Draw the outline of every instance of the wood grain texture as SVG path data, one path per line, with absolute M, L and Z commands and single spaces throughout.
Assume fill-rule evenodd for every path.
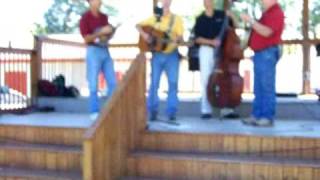
M 68 145 L 82 145 L 83 139 L 83 135 L 85 131 L 85 129 L 79 128 L 67 128 L 45 127 L 30 126 L 10 125 L 0 125 L 0 141 L 3 140 L 10 140 L 21 141 L 31 143 L 47 144 Z
M 99 118 L 92 127 L 87 130 L 84 136 L 85 141 L 83 146 L 84 148 L 84 153 L 83 176 L 85 180 L 108 180 L 118 178 L 126 174 L 127 168 L 127 158 L 129 151 L 134 149 L 139 145 L 140 135 L 145 127 L 146 116 L 145 103 L 145 56 L 141 53 L 133 63 L 123 80 L 120 82 L 115 92 L 110 100 L 103 110 Z
M 319 179 L 319 172 L 320 164 L 318 161 L 300 160 L 289 160 L 285 157 L 281 159 L 277 158 L 264 157 L 260 157 L 249 155 L 242 155 L 211 153 L 207 154 L 201 153 L 189 153 L 150 151 L 139 151 L 132 154 L 128 160 L 131 164 L 135 164 L 136 168 L 133 166 L 128 166 L 129 170 L 129 176 L 148 177 L 154 177 L 166 179 L 197 179 L 232 180 L 281 180 L 302 179 L 315 180 Z
M 67 146 L 55 145 L 42 145 L 36 144 L 5 142 L 0 142 L 0 166 L 8 167 L 23 168 L 35 169 L 44 170 L 50 170 L 81 171 L 82 165 L 82 151 L 80 147 Z
M 142 135 L 142 137 L 140 149 L 151 150 L 177 151 L 180 152 L 199 152 L 203 153 L 210 152 L 231 153 L 238 154 L 253 154 L 258 156 L 275 157 L 283 157 L 313 160 L 319 159 L 320 139 L 314 138 L 283 137 L 273 136 L 266 136 L 266 137 L 250 135 L 242 135 L 200 134 L 160 132 L 147 132 Z

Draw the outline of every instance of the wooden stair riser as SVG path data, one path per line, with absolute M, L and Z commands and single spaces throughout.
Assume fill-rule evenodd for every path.
M 168 159 L 153 157 L 142 157 L 136 158 L 132 157 L 128 159 L 128 170 L 129 176 L 151 177 L 155 177 L 167 179 L 171 179 L 212 180 L 320 180 L 320 168 L 307 167 L 292 165 L 270 164 L 246 163 L 218 162 L 208 161 L 202 160 L 202 161 L 186 159 Z
M 142 136 L 141 144 L 139 148 L 145 150 L 152 150 L 182 152 L 195 152 L 199 153 L 218 152 L 240 154 L 254 154 L 259 156 L 278 157 L 286 157 L 291 158 L 320 160 L 320 139 L 312 138 L 281 137 L 267 137 L 248 135 L 232 135 L 210 134 L 207 135 L 203 134 L 192 134 L 160 133 L 147 133 Z
M 76 152 L 51 151 L 43 150 L 30 150 L 16 149 L 12 149 L 0 148 L 0 165 L 8 167 L 15 167 L 35 169 L 52 170 L 74 170 L 81 171 L 82 165 L 82 153 Z
M 121 177 L 120 180 L 164 180 L 161 178 L 162 179 L 157 178 L 153 178 L 141 177 Z M 168 180 L 174 180 L 172 179 L 165 179 Z
M 0 174 L 0 180 L 81 180 L 81 179 L 65 178 L 49 177 L 30 177 L 14 176 L 1 176 Z
M 59 145 L 82 145 L 83 137 L 82 138 L 84 131 L 85 133 L 85 129 L 67 128 L 62 128 L 42 127 L 20 126 L 7 126 L 1 125 L 0 128 L 0 142 L 2 139 L 7 140 L 13 140 L 22 141 L 30 143 L 56 144 Z
M 69 171 L 71 172 L 65 171 L 60 171 L 42 170 L 38 170 L 19 168 L 0 167 L 0 180 L 82 180 L 82 176 L 80 171 Z

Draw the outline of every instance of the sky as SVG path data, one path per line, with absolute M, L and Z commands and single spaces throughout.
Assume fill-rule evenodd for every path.
M 44 23 L 44 14 L 55 0 L 0 0 L 0 20 L 1 24 L 0 33 L 0 47 L 8 47 L 9 41 L 11 42 L 11 46 L 15 48 L 22 48 L 31 49 L 33 45 L 33 37 L 31 33 L 34 23 Z M 152 0 L 103 0 L 104 3 L 111 4 L 120 12 L 122 17 L 119 21 L 127 22 L 125 20 L 130 19 L 131 23 L 128 23 L 123 26 L 120 31 L 128 32 L 128 29 L 133 32 L 135 32 L 135 24 L 148 16 L 152 14 Z M 203 6 L 200 0 L 174 0 L 172 6 L 172 10 L 178 14 L 185 15 L 193 11 L 197 7 Z M 121 38 L 125 40 L 127 37 Z M 121 44 L 123 43 L 120 37 Z
M 43 16 L 54 0 L 0 0 L 0 20 L 1 24 L 0 31 L 0 47 L 8 47 L 9 41 L 12 41 L 11 45 L 15 48 L 32 49 L 33 42 L 33 38 L 31 31 L 34 23 L 43 23 L 44 19 Z M 116 6 L 125 18 L 129 18 L 134 17 L 132 23 L 124 25 L 121 31 L 119 27 L 120 34 L 124 34 L 132 37 L 133 33 L 137 33 L 134 27 L 135 23 L 140 20 L 151 14 L 151 8 L 152 0 L 104 0 L 105 3 L 111 3 Z M 183 15 L 187 15 L 194 11 L 202 6 L 202 0 L 174 0 L 172 6 L 172 10 L 178 14 Z M 287 21 L 287 25 L 286 32 L 291 30 L 290 24 L 296 24 L 298 19 L 296 15 L 300 16 L 301 8 L 300 0 L 293 7 L 286 10 L 286 16 L 290 18 Z M 291 62 L 282 61 L 278 65 L 279 68 L 283 65 L 283 69 L 287 68 L 288 63 L 292 67 L 294 60 L 294 56 L 286 59 Z M 297 34 L 294 32 L 290 32 L 286 38 L 294 37 L 295 38 L 301 36 L 301 33 Z M 301 69 L 300 64 L 301 57 L 297 57 L 297 69 Z M 294 77 L 296 73 L 299 77 L 297 79 L 303 77 L 294 71 L 288 75 Z M 123 36 L 123 40 L 127 41 L 128 37 Z M 288 81 L 284 77 L 283 82 Z M 320 67 L 315 65 L 314 65 L 311 67 Z M 291 16 L 291 14 L 295 14 L 295 16 Z M 134 42 L 137 39 L 133 39 Z
M 0 33 L 0 47 L 8 47 L 9 41 L 11 42 L 11 46 L 15 48 L 21 48 L 32 49 L 33 43 L 33 37 L 31 31 L 33 29 L 34 23 L 44 24 L 44 14 L 55 0 L 27 0 L 29 1 L 21 0 L 0 0 L 0 20 L 1 24 Z M 130 18 L 135 20 L 133 21 L 138 21 L 148 14 L 152 13 L 151 9 L 152 1 L 150 0 L 139 0 L 135 1 L 131 0 L 103 0 L 104 3 L 109 3 L 116 7 L 122 14 L 123 18 L 119 21 L 124 21 L 124 18 Z M 137 11 L 138 8 L 143 9 L 143 11 Z M 146 9 L 146 7 L 150 8 L 149 12 Z M 129 26 L 134 26 L 134 24 L 130 24 Z
M 0 33 L 0 46 L 4 47 L 8 46 L 8 42 L 12 40 L 12 45 L 15 46 L 16 42 L 22 42 L 18 44 L 20 48 L 30 48 L 32 40 L 31 30 L 32 26 L 35 22 L 40 23 L 44 22 L 43 15 L 50 6 L 53 0 L 26 0 L 28 1 L 20 0 L 1 0 L 0 4 L 0 20 L 1 24 Z
M 0 33 L 0 47 L 7 47 L 10 40 L 12 47 L 27 48 L 32 48 L 32 44 L 33 38 L 31 33 L 34 23 L 43 23 L 44 21 L 43 15 L 48 9 L 54 0 L 0 0 L 0 20 L 1 24 Z M 152 13 L 151 4 L 152 6 L 152 0 L 103 0 L 104 3 L 111 4 L 118 9 L 122 17 L 119 21 L 123 21 L 126 22 L 126 19 L 130 19 L 131 23 L 124 24 L 126 25 L 118 30 L 120 31 L 128 32 L 128 30 L 135 32 L 134 24 Z M 180 15 L 190 15 L 194 12 L 199 10 L 203 6 L 201 0 L 174 0 L 172 6 L 172 11 Z M 301 3 L 295 3 L 295 7 L 286 11 L 287 15 L 290 14 L 296 13 L 297 9 L 301 10 Z M 287 18 L 287 27 L 290 27 L 291 24 L 295 24 L 297 19 L 295 18 Z M 290 36 L 297 37 L 301 36 L 301 33 L 290 32 L 292 33 L 285 33 L 286 36 Z M 286 39 L 290 39 L 292 37 L 285 37 Z M 125 41 L 128 37 L 123 37 Z M 287 28 L 286 31 L 290 29 L 292 28 Z

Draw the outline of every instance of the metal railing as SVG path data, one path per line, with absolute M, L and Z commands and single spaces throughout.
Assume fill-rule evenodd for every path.
M 12 111 L 29 107 L 32 103 L 31 98 L 32 93 L 31 92 L 31 60 L 33 52 L 32 50 L 26 50 L 7 48 L 0 48 L 0 111 L 6 111 L 10 110 Z

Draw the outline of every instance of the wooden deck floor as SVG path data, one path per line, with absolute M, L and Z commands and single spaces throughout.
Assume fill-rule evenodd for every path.
M 296 119 L 292 120 L 284 119 L 276 119 L 275 123 L 273 127 L 256 127 L 244 125 L 241 123 L 241 119 L 225 120 L 227 119 L 222 120 L 215 118 L 208 120 L 203 120 L 197 116 L 178 116 L 176 121 L 173 123 L 169 122 L 165 116 L 160 116 L 158 121 L 148 122 L 149 128 L 150 131 L 171 132 L 196 133 L 220 133 L 252 135 L 275 136 L 286 136 L 309 137 L 320 137 L 320 119 Z M 63 113 L 56 112 L 52 113 L 36 113 L 21 115 L 8 114 L 0 116 L 0 125 L 13 125 L 36 126 L 50 127 L 71 128 L 88 128 L 93 122 L 86 113 L 81 114 L 77 113 Z

